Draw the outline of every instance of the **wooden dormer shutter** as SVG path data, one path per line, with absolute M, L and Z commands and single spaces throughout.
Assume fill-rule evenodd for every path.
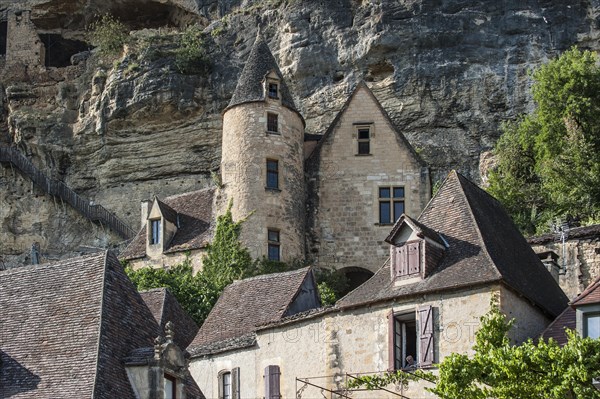
M 240 378 L 239 367 L 238 367 L 231 369 L 232 398 L 235 399 L 240 399 Z
M 281 399 L 280 388 L 280 370 L 279 366 L 275 365 L 270 365 L 265 368 L 264 376 L 265 384 L 265 399 Z
M 419 357 L 418 362 L 421 367 L 433 365 L 434 359 L 434 342 L 433 319 L 433 307 L 431 306 L 418 307 L 417 313 L 419 329 Z
M 407 269 L 409 275 L 420 273 L 420 241 L 416 242 L 410 242 L 405 245 L 406 249 Z

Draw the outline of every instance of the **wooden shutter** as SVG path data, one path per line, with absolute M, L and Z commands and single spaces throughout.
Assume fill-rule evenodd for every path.
M 223 372 L 220 372 L 218 375 L 218 399 L 223 399 L 224 394 L 223 389 Z
M 265 368 L 265 372 L 264 376 L 265 382 L 265 399 L 281 399 L 280 390 L 280 370 L 279 366 L 275 365 L 270 365 Z
M 432 366 L 434 359 L 434 342 L 433 319 L 433 310 L 432 306 L 427 306 L 423 307 L 418 307 L 417 314 L 419 326 L 419 357 L 418 361 L 421 366 Z
M 406 244 L 397 248 L 396 261 L 397 262 L 395 266 L 396 272 L 396 276 L 404 276 L 408 274 L 407 261 L 407 249 Z
M 420 242 L 412 242 L 406 244 L 407 250 L 407 254 L 406 256 L 407 260 L 408 274 L 415 274 L 419 273 L 420 269 L 420 252 L 419 250 L 420 246 Z
M 239 367 L 238 367 L 231 369 L 232 398 L 235 399 L 240 399 L 240 378 Z
M 395 341 L 394 343 L 395 336 L 394 325 L 395 327 L 395 322 L 393 310 L 390 310 L 387 317 L 388 325 L 388 371 L 393 372 L 395 369 Z

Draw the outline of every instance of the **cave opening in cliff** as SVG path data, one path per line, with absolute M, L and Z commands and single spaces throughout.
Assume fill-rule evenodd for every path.
M 172 4 L 167 4 L 150 1 L 131 1 L 116 5 L 113 5 L 108 12 L 119 19 L 122 22 L 131 30 L 138 30 L 146 28 L 155 29 L 162 27 L 183 27 L 199 20 L 199 16 Z
M 0 56 L 4 56 L 6 55 L 7 45 L 7 22 L 5 21 L 0 21 Z
M 45 46 L 45 67 L 57 67 L 59 68 L 71 65 L 71 57 L 75 54 L 88 50 L 90 45 L 85 42 L 77 40 L 67 39 L 58 34 L 39 34 L 40 38 Z

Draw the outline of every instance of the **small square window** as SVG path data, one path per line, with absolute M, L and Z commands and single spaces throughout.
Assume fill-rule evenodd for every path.
M 280 234 L 278 230 L 272 230 L 268 229 L 268 259 L 274 261 L 280 261 Z
M 267 159 L 266 164 L 267 171 L 266 180 L 266 187 L 272 189 L 279 189 L 278 178 L 279 173 L 278 172 L 278 160 Z
M 404 187 L 398 186 L 394 187 L 379 187 L 379 224 L 391 224 L 397 221 L 399 218 L 405 211 L 404 194 Z
M 161 221 L 159 220 L 151 220 L 151 224 L 150 239 L 150 244 L 152 245 L 160 243 L 161 229 Z
M 273 113 L 267 113 L 267 131 L 270 133 L 277 133 L 279 132 L 278 127 L 278 115 Z
M 269 83 L 268 86 L 268 94 L 269 98 L 278 99 L 278 84 L 274 83 Z
M 588 338 L 596 339 L 600 338 L 600 313 L 593 313 L 595 314 L 586 315 L 584 316 L 585 324 L 585 337 L 590 337 Z
M 366 155 L 370 154 L 370 140 L 371 136 L 370 132 L 370 128 L 366 127 L 368 128 L 359 128 L 358 131 L 358 150 L 357 154 L 360 155 Z

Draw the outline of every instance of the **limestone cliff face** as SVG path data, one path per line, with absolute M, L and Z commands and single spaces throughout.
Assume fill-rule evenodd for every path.
M 149 35 L 165 35 L 165 42 L 150 47 L 167 46 L 174 29 L 193 21 L 204 27 L 210 69 L 195 75 L 180 74 L 170 57 L 150 56 L 139 47 L 129 48 L 118 62 L 100 62 L 94 56 L 76 65 L 26 74 L 14 70 L 2 76 L 4 114 L 0 123 L 0 141 L 13 141 L 47 174 L 65 181 L 74 191 L 109 209 L 135 229 L 139 227 L 139 201 L 155 195 L 165 196 L 211 185 L 210 172 L 219 169 L 222 111 L 227 104 L 256 35 L 256 27 L 260 24 L 307 124 L 307 132 L 322 134 L 359 80 L 365 79 L 403 134 L 430 165 L 435 182 L 453 168 L 477 180 L 479 176 L 480 155 L 491 148 L 498 137 L 500 124 L 531 108 L 529 71 L 575 44 L 598 50 L 600 1 L 519 1 L 485 2 L 472 0 L 318 1 L 219 1 L 185 0 L 147 1 L 31 0 L 26 3 L 41 38 L 81 38 L 90 13 L 112 11 L 133 29 L 171 27 L 133 33 L 139 42 Z M 34 205 L 33 190 L 13 175 L 10 167 L 2 163 L 0 179 L 0 255 L 18 255 L 43 236 L 42 252 L 76 250 L 79 245 L 101 245 L 119 240 L 108 233 L 79 229 L 74 239 L 64 239 L 69 223 L 56 229 L 52 197 Z M 23 2 L 9 1 L 0 6 L 0 18 L 9 9 L 25 6 Z M 85 225 L 84 220 L 73 211 L 73 223 Z

